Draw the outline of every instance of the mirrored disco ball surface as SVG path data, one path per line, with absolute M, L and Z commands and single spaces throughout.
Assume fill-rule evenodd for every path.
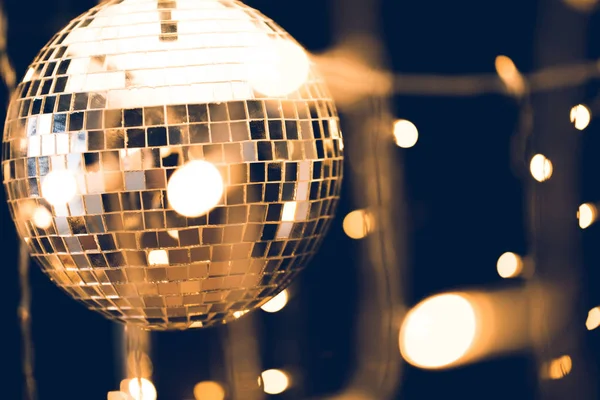
M 12 215 L 19 233 L 47 275 L 73 297 L 110 318 L 156 330 L 183 329 L 224 323 L 260 306 L 284 289 L 315 253 L 332 218 L 340 190 L 343 146 L 335 105 L 303 49 L 287 33 L 262 14 L 238 2 L 209 0 L 109 0 L 75 19 L 43 48 L 27 71 L 10 104 L 3 139 L 3 181 Z

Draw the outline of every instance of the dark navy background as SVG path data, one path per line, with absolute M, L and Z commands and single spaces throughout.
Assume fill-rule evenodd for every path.
M 525 252 L 522 184 L 510 168 L 509 140 L 517 120 L 517 107 L 511 100 L 496 94 L 470 98 L 395 97 L 394 108 L 397 117 L 412 120 L 420 130 L 420 140 L 414 149 L 402 150 L 406 158 L 409 219 L 396 224 L 408 226 L 411 253 L 410 304 L 438 291 L 468 287 L 499 287 L 513 285 L 498 278 L 495 266 L 498 256 L 506 251 Z M 354 243 L 342 233 L 342 217 L 353 209 L 347 184 L 337 217 L 319 254 L 300 278 L 299 291 L 282 313 L 261 316 L 262 363 L 264 368 L 291 367 L 303 372 L 301 384 L 280 397 L 287 399 L 302 399 L 337 391 L 344 386 L 354 368 L 354 336 L 357 289 Z M 529 71 L 535 63 L 533 48 L 538 3 L 532 0 L 478 1 L 414 1 L 384 0 L 384 34 L 391 62 L 395 72 L 420 73 L 493 73 L 495 56 L 508 54 L 522 70 Z M 108 391 L 118 389 L 119 376 L 115 324 L 81 306 L 51 284 L 36 267 L 31 275 L 33 300 L 32 317 L 40 400 L 104 399 Z M 441 398 L 482 399 L 534 399 L 535 370 L 528 354 L 513 354 L 450 371 L 429 372 L 406 368 L 399 398 L 414 400 Z M 225 328 L 154 335 L 154 377 L 160 400 L 191 400 L 194 383 L 207 379 L 217 379 L 223 368 L 221 336 Z M 20 80 L 38 50 L 71 19 L 96 3 L 92 0 L 5 1 L 9 24 L 8 49 Z M 19 296 L 17 268 L 17 242 L 2 192 L 0 192 L 2 262 L 1 309 L 2 336 L 0 397 L 7 400 L 21 398 L 20 335 L 16 313 Z M 320 52 L 332 44 L 331 19 L 337 11 L 321 0 L 289 1 L 249 0 L 245 2 L 272 17 L 310 50 Z M 582 202 L 600 200 L 598 180 L 600 143 L 598 125 L 593 121 L 584 134 L 584 166 Z M 590 309 L 600 301 L 594 282 L 598 282 L 598 227 L 591 227 L 584 235 Z M 598 57 L 598 28 L 590 30 L 589 57 Z M 597 86 L 591 82 L 584 103 L 594 100 Z M 594 350 L 600 347 L 597 333 L 591 332 Z

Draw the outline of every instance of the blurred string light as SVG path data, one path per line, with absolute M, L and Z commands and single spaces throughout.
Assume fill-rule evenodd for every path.
M 600 325 L 600 307 L 595 307 L 588 312 L 588 316 L 586 322 L 586 328 L 591 331 L 599 327 Z
M 584 130 L 589 124 L 591 120 L 591 113 L 588 107 L 582 104 L 580 104 L 573 107 L 570 112 L 570 120 L 574 125 L 576 129 L 580 130 Z
M 265 393 L 273 395 L 281 394 L 288 389 L 290 382 L 288 375 L 283 371 L 276 369 L 271 369 L 262 372 L 260 376 L 258 381 L 260 386 L 262 386 Z
M 498 55 L 495 60 L 495 67 L 497 73 L 509 92 L 515 95 L 522 95 L 525 91 L 526 86 L 524 77 L 519 71 L 513 61 L 513 60 L 508 57 L 503 55 Z
M 542 154 L 536 154 L 532 159 L 530 163 L 530 171 L 533 178 L 539 182 L 544 182 L 551 178 L 553 171 L 553 166 L 551 161 Z
M 275 313 L 283 309 L 286 305 L 288 301 L 289 297 L 287 288 L 285 289 L 262 306 L 261 309 L 266 312 L 271 313 Z
M 411 364 L 420 368 L 433 369 L 446 367 L 455 363 L 465 356 L 473 344 L 477 329 L 475 309 L 467 298 L 459 294 L 451 294 L 438 295 L 427 299 L 415 306 L 407 315 L 402 325 L 400 333 L 400 350 L 404 359 Z
M 32 217 L 33 222 L 35 226 L 41 229 L 45 229 L 49 228 L 52 224 L 53 220 L 52 215 L 47 209 L 47 207 L 39 206 L 34 209 Z
M 579 225 L 581 229 L 585 229 L 592 225 L 596 221 L 597 217 L 597 209 L 595 205 L 591 203 L 585 203 L 580 206 L 577 215 L 579 221 Z
M 176 212 L 184 216 L 193 218 L 204 215 L 217 206 L 223 196 L 224 188 L 223 180 L 219 171 L 214 165 L 208 162 L 199 160 L 192 160 L 173 173 L 167 186 L 167 196 L 170 204 Z
M 560 356 L 562 357 L 554 359 L 548 363 L 543 366 L 542 375 L 543 377 L 554 380 L 562 379 L 570 373 L 572 369 L 572 361 L 571 357 L 567 355 Z
M 401 119 L 394 122 L 393 130 L 394 134 L 394 138 L 397 145 L 402 148 L 410 148 L 414 146 L 418 141 L 419 135 L 417 127 L 410 121 Z
M 514 253 L 510 252 L 506 252 L 500 256 L 497 262 L 497 270 L 499 275 L 503 278 L 512 278 L 516 277 L 520 275 L 523 269 L 523 262 L 522 258 L 518 255 Z
M 373 215 L 369 211 L 362 209 L 353 211 L 346 216 L 343 222 L 343 229 L 347 236 L 353 239 L 361 239 L 365 237 L 374 230 L 375 222 Z
M 194 396 L 195 400 L 224 400 L 226 395 L 225 390 L 222 385 L 217 382 L 211 381 L 203 381 L 195 385 L 194 390 Z
M 131 396 L 133 400 L 157 400 L 157 392 L 154 385 L 150 380 L 143 378 L 134 378 L 125 380 L 126 384 L 127 393 Z M 122 388 L 121 391 L 125 391 Z

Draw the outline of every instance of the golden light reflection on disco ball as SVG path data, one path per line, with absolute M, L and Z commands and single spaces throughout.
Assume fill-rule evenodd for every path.
M 335 104 L 303 48 L 270 19 L 237 1 L 197 0 L 108 0 L 73 20 L 44 47 L 29 68 L 10 105 L 4 130 L 2 172 L 9 205 L 20 235 L 27 241 L 32 255 L 57 285 L 91 309 L 113 319 L 159 330 L 208 326 L 230 321 L 262 305 L 286 287 L 315 252 L 333 216 L 342 178 L 343 144 Z

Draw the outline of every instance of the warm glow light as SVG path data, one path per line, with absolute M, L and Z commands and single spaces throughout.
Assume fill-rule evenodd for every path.
M 508 90 L 516 94 L 522 94 L 525 89 L 525 83 L 522 75 L 517 68 L 512 59 L 508 57 L 503 55 L 498 55 L 495 60 L 495 66 L 497 73 L 502 80 L 506 86 Z
M 523 263 L 521 257 L 516 254 L 510 252 L 506 252 L 500 256 L 497 262 L 497 270 L 499 275 L 503 278 L 512 278 L 517 276 L 522 272 Z
M 574 123 L 575 128 L 579 130 L 584 130 L 589 124 L 591 120 L 591 113 L 589 109 L 583 104 L 578 105 L 573 107 L 570 112 L 570 119 L 572 123 Z
M 265 393 L 274 395 L 279 394 L 285 391 L 289 386 L 289 379 L 286 373 L 280 370 L 273 369 L 262 372 L 259 382 L 262 381 L 263 389 Z
M 250 311 L 248 310 L 240 310 L 242 311 L 237 311 L 233 313 L 233 315 L 235 318 L 239 318 L 248 313 Z
M 547 180 L 552 176 L 553 170 L 553 166 L 550 160 L 541 154 L 536 154 L 532 159 L 530 165 L 530 171 L 534 179 L 539 182 L 543 182 Z
M 581 229 L 585 229 L 592 225 L 596 221 L 597 217 L 597 209 L 595 205 L 590 203 L 587 203 L 580 206 L 578 213 L 579 225 Z
M 599 327 L 600 325 L 600 307 L 595 307 L 589 311 L 587 320 L 586 321 L 586 328 L 591 331 Z
M 152 266 L 165 265 L 169 265 L 169 261 L 168 254 L 166 250 L 153 250 L 149 252 L 148 257 L 148 264 Z
M 570 373 L 572 368 L 572 360 L 567 354 L 550 362 L 548 366 L 548 377 L 555 380 L 560 379 L 564 377 Z
M 598 4 L 598 0 L 563 0 L 566 4 L 574 9 L 579 11 L 582 12 L 589 12 L 593 10 L 597 5 Z
M 37 206 L 34 211 L 32 217 L 34 225 L 41 229 L 45 229 L 49 228 L 52 224 L 53 219 L 51 214 L 46 208 L 42 206 Z
M 219 171 L 214 165 L 208 162 L 199 160 L 194 160 L 189 162 L 177 170 L 170 178 L 167 189 L 167 195 L 169 203 L 172 208 L 180 214 L 187 217 L 198 217 L 207 213 L 215 207 L 221 199 L 224 189 L 223 181 Z
M 411 148 L 417 143 L 419 135 L 417 127 L 411 122 L 407 120 L 397 120 L 394 124 L 394 135 L 395 141 L 398 146 L 402 148 Z
M 50 172 L 43 180 L 41 188 L 43 197 L 53 206 L 63 206 L 70 201 L 77 194 L 77 183 L 74 175 L 69 170 L 56 170 Z
M 449 366 L 464 357 L 470 349 L 474 342 L 477 329 L 476 315 L 473 305 L 464 296 L 457 294 L 443 294 L 426 299 L 413 308 L 406 317 L 402 325 L 400 333 L 400 351 L 405 360 L 413 365 L 423 368 L 440 368 Z
M 177 230 L 171 230 L 167 231 L 168 235 L 174 239 L 178 240 L 179 238 L 179 234 Z
M 364 210 L 357 210 L 348 214 L 345 218 L 343 222 L 343 228 L 346 235 L 353 239 L 361 239 L 367 236 L 371 232 L 373 231 L 375 222 L 373 217 L 368 211 Z
M 129 381 L 128 386 L 129 394 L 132 396 L 134 400 L 157 400 L 157 393 L 153 383 L 148 380 L 144 378 L 139 379 L 135 378 L 130 380 Z M 140 380 L 141 382 L 141 391 L 140 388 Z
M 262 310 L 269 313 L 275 313 L 283 309 L 286 305 L 288 301 L 288 292 L 286 288 L 285 290 L 281 292 L 266 303 L 261 307 Z
M 211 381 L 205 381 L 199 383 L 195 385 L 194 390 L 194 394 L 195 400 L 224 400 L 226 394 L 224 389 L 219 383 Z
M 112 391 L 114 392 L 109 392 L 108 395 L 107 400 L 131 400 L 131 398 L 127 393 L 120 391 Z
M 249 81 L 253 88 L 264 95 L 278 97 L 285 96 L 297 90 L 307 81 L 310 68 L 310 62 L 308 56 L 303 48 L 290 40 L 276 39 L 268 39 L 263 45 L 259 46 L 255 54 L 256 60 L 248 64 L 249 70 Z

